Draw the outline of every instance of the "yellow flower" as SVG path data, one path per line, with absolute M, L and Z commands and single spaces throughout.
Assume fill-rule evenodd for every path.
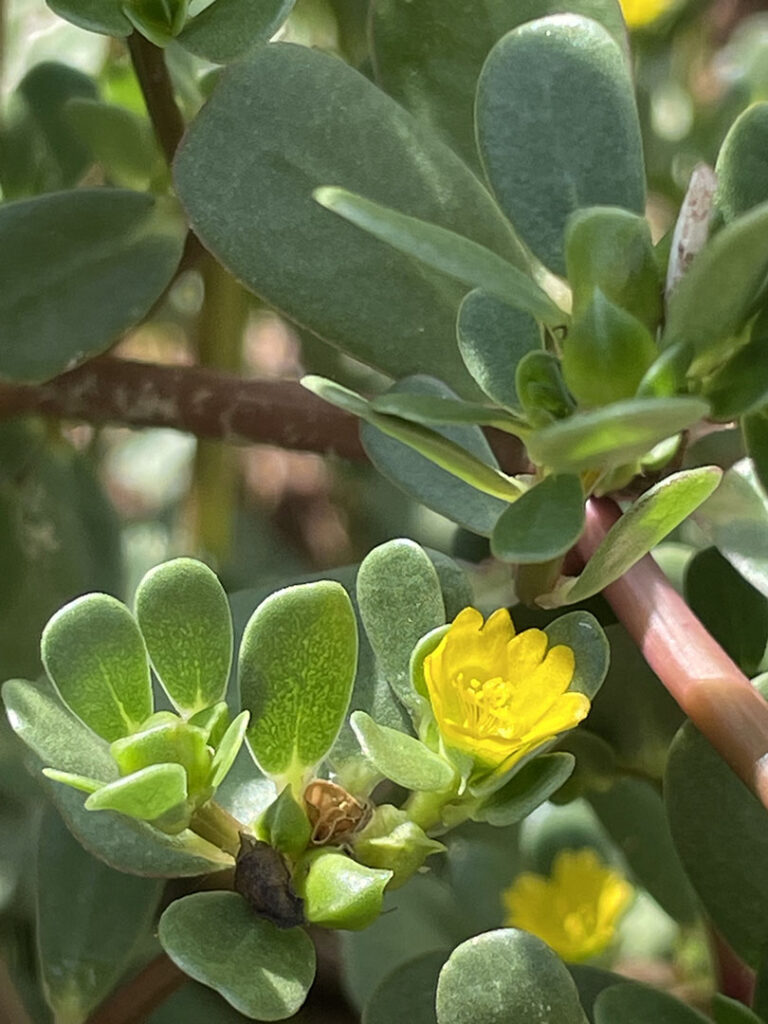
M 574 670 L 574 657 L 572 649 L 561 644 L 547 651 L 548 637 L 542 630 L 530 629 L 517 635 L 507 609 L 501 609 L 493 613 L 484 625 L 482 614 L 471 606 L 460 612 L 437 647 L 424 661 L 424 676 L 434 715 L 444 741 L 448 747 L 472 755 L 479 764 L 490 770 L 506 770 L 556 735 L 577 725 L 588 713 L 591 704 L 585 694 L 567 692 Z
M 650 24 L 674 5 L 678 0 L 620 0 L 624 18 L 628 28 L 633 29 Z
M 502 896 L 508 913 L 504 924 L 525 930 L 539 937 L 564 959 L 571 961 L 582 961 L 603 952 L 613 939 L 619 920 L 631 901 L 634 889 L 622 876 L 605 866 L 591 849 L 561 851 L 554 860 L 552 878 L 524 872 Z

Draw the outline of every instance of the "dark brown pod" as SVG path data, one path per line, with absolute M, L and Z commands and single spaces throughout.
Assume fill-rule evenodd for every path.
M 241 845 L 236 861 L 234 880 L 234 890 L 241 894 L 258 916 L 266 918 L 281 928 L 290 928 L 305 924 L 303 900 L 295 893 L 286 861 L 279 851 L 268 844 L 245 833 L 241 833 Z

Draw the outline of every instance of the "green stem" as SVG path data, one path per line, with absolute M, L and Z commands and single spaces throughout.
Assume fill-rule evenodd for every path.
M 241 844 L 240 833 L 243 828 L 243 824 L 231 815 L 219 805 L 212 800 L 195 811 L 189 827 L 197 834 L 222 850 L 236 857 L 239 852 Z

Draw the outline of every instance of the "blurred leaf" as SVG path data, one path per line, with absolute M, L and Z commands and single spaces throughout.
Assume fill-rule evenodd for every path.
M 681 728 L 670 750 L 664 785 L 665 799 L 672 837 L 688 876 L 712 921 L 737 954 L 753 967 L 760 962 L 768 936 L 768 834 L 765 809 L 704 738 L 690 723 Z
M 473 288 L 479 288 L 550 325 L 558 325 L 567 320 L 567 316 L 534 281 L 530 276 L 488 249 L 457 233 L 381 205 L 342 189 L 325 186 L 312 193 L 318 203 L 403 253 Z
M 755 472 L 764 492 L 768 492 L 768 404 L 762 408 L 745 416 L 742 422 L 742 430 L 747 452 L 752 460 Z
M 53 11 L 74 24 L 82 28 L 107 35 L 126 36 L 132 32 L 132 25 L 123 12 L 123 0 L 45 0 Z
M 76 98 L 68 101 L 64 110 L 64 117 L 76 134 L 87 147 L 95 160 L 101 164 L 111 182 L 140 190 L 147 188 L 157 172 L 162 158 L 148 120 L 121 106 L 101 102 L 88 98 Z
M 216 63 L 227 63 L 242 56 L 255 45 L 268 42 L 288 17 L 296 0 L 260 0 L 259 4 L 251 0 L 215 0 L 187 23 L 176 39 L 183 47 L 198 56 Z
M 486 822 L 496 827 L 512 825 L 526 817 L 559 789 L 570 776 L 574 768 L 574 759 L 572 754 L 557 752 L 538 756 L 530 761 L 507 783 L 488 798 L 473 816 L 473 820 Z
M 545 465 L 557 471 L 573 471 L 604 466 L 609 467 L 621 465 L 646 453 L 657 443 L 689 427 L 709 413 L 706 402 L 690 397 L 663 398 L 635 398 L 613 403 L 601 408 L 578 414 L 529 434 L 526 443 L 531 458 L 539 465 Z
M 447 789 L 456 777 L 453 769 L 449 763 L 431 751 L 420 741 L 401 732 L 378 725 L 370 716 L 357 710 L 351 717 L 351 723 L 365 756 L 379 771 L 384 777 L 407 789 L 417 791 L 438 791 Z
M 768 140 L 768 102 L 753 103 L 737 117 L 731 126 L 721 146 L 716 165 L 718 184 L 715 205 L 727 224 L 754 207 L 768 200 L 768 173 L 764 157 Z
M 478 76 L 489 50 L 504 33 L 527 21 L 567 10 L 602 21 L 622 46 L 626 46 L 625 29 L 616 0 L 517 0 L 513 5 L 504 0 L 488 0 L 480 4 L 457 0 L 420 0 L 415 4 L 405 0 L 373 0 L 371 19 L 374 70 L 380 86 L 424 122 L 438 129 L 471 166 L 477 163 L 473 104 Z
M 515 389 L 527 418 L 534 427 L 543 427 L 557 420 L 570 416 L 574 409 L 575 403 L 567 388 L 563 379 L 560 360 L 552 353 L 537 348 L 525 354 L 518 362 L 515 373 Z M 528 440 L 531 435 L 526 435 L 526 445 Z
M 392 871 L 366 867 L 342 853 L 321 850 L 310 855 L 307 875 L 298 888 L 304 902 L 307 921 L 321 927 L 355 930 L 365 929 L 380 915 L 384 890 L 392 875 Z
M 503 561 L 518 564 L 527 564 L 544 562 L 566 553 L 577 541 L 583 529 L 585 500 L 580 479 L 574 475 L 552 475 L 544 478 L 524 494 L 501 515 L 495 526 L 491 539 L 491 549 L 494 556 Z
M 546 944 L 531 934 L 513 929 L 502 929 L 480 935 L 463 943 L 454 950 L 439 975 L 436 1004 L 438 1024 L 502 1024 L 516 1020 L 548 1020 L 556 1024 L 584 1024 L 584 1016 L 574 983 L 565 966 Z
M 55 811 L 49 808 L 44 816 L 39 841 L 37 867 L 37 943 L 43 982 L 48 1000 L 58 1019 L 69 1022 L 84 1021 L 92 1009 L 106 996 L 129 967 L 138 944 L 150 934 L 155 911 L 162 892 L 162 883 L 117 872 L 91 856 L 74 840 Z
M 748 677 L 755 675 L 763 658 L 768 640 L 768 600 L 737 572 L 715 547 L 697 553 L 687 567 L 685 578 L 685 597 L 694 612 L 708 630 Z
M 481 403 L 473 403 L 454 399 L 421 395 L 408 395 L 390 391 L 371 400 L 371 407 L 377 412 L 400 417 L 409 421 L 426 425 L 441 424 L 476 424 L 482 426 L 493 426 L 514 434 L 522 434 L 526 432 L 525 423 L 501 409 L 493 408 Z
M 378 470 L 408 494 L 436 511 L 480 535 L 490 536 L 497 519 L 506 506 L 506 502 L 480 491 L 400 442 L 384 435 L 371 424 L 363 424 L 361 435 L 366 452 Z M 437 428 L 435 432 L 459 445 L 481 462 L 497 471 L 497 462 L 485 437 L 477 426 L 446 426 Z M 399 382 L 392 390 L 397 393 L 433 395 L 437 397 L 456 398 L 455 394 L 445 385 L 433 378 L 418 376 Z
M 575 661 L 573 678 L 568 689 L 585 694 L 591 701 L 600 689 L 607 673 L 610 660 L 610 648 L 605 634 L 597 619 L 588 611 L 580 609 L 559 616 L 543 627 L 548 639 L 549 648 L 562 644 L 572 649 Z
M 522 237 L 540 259 L 556 273 L 564 273 L 563 235 L 568 216 L 581 206 L 616 205 L 642 214 L 645 196 L 642 146 L 631 78 L 623 52 L 606 30 L 595 22 L 568 13 L 526 24 L 508 33 L 491 50 L 480 76 L 476 101 L 477 137 L 484 167 L 499 202 Z
M 764 1024 L 759 1016 L 742 1003 L 718 993 L 713 997 L 712 1008 L 716 1024 Z
M 84 795 L 58 783 L 49 783 L 46 788 L 70 830 L 87 850 L 117 870 L 133 874 L 163 877 L 181 877 L 205 874 L 231 866 L 233 858 L 189 831 L 171 837 L 143 823 L 104 811 L 97 815 L 84 810 Z M 46 765 L 54 765 L 63 770 L 109 782 L 117 777 L 117 768 L 106 743 L 98 738 L 66 709 L 48 683 L 33 684 L 22 680 L 11 680 L 3 686 L 3 698 L 11 727 L 36 756 L 30 759 L 33 772 Z
M 567 589 L 565 599 L 569 603 L 576 603 L 602 590 L 621 576 L 679 525 L 707 499 L 719 484 L 723 472 L 716 467 L 703 467 L 673 474 L 665 478 L 636 500 L 607 533 L 573 586 Z
M 339 732 L 349 704 L 357 666 L 358 642 L 357 625 L 350 599 L 339 582 L 321 581 L 280 590 L 261 603 L 246 626 L 240 650 L 238 674 L 243 705 L 252 713 L 246 739 L 261 769 L 269 774 L 283 776 L 286 781 L 298 781 L 305 771 L 319 763 L 331 748 Z
M 214 991 L 199 984 L 190 981 L 184 984 L 166 999 L 147 1019 L 147 1024 L 192 1024 L 244 1024 L 249 1019 L 241 1015 Z
M 460 233 L 519 266 L 526 266 L 519 246 L 491 197 L 459 159 L 391 99 L 342 61 L 305 47 L 275 44 L 260 48 L 225 72 L 212 96 L 189 129 L 176 159 L 176 187 L 202 240 L 253 291 L 322 338 L 383 371 L 400 377 L 436 365 L 447 382 L 466 397 L 476 397 L 477 389 L 463 365 L 453 340 L 456 311 L 464 290 L 446 278 L 422 267 L 318 206 L 311 196 L 313 188 L 331 183 Z
M 503 406 L 514 409 L 519 403 L 515 383 L 517 366 L 521 358 L 541 345 L 540 327 L 530 315 L 512 307 L 493 295 L 476 288 L 464 298 L 459 309 L 457 327 L 459 350 L 467 368 L 484 392 L 493 400 Z
M 601 968 L 585 964 L 570 964 L 566 965 L 576 984 L 581 1002 L 590 1024 L 594 1024 L 593 1006 L 597 997 L 603 989 L 622 983 L 626 980 L 623 976 Z
M 471 821 L 451 830 L 445 838 L 447 849 L 445 857 L 431 861 L 434 871 L 440 872 L 450 886 L 453 902 L 453 913 L 462 930 L 461 939 L 498 927 L 503 917 L 502 893 L 511 885 L 520 869 L 518 826 L 502 827 Z
M 41 641 L 42 658 L 47 672 L 67 706 L 102 738 L 112 741 L 135 732 L 152 712 L 152 694 L 147 654 L 141 634 L 132 615 L 122 603 L 106 594 L 88 594 L 61 608 L 45 627 Z
M 171 280 L 180 259 L 185 231 L 183 223 L 171 207 L 145 194 L 113 189 L 81 189 L 5 204 L 0 209 L 0 246 L 16 256 L 0 270 L 0 373 L 9 379 L 34 382 L 48 379 L 109 348 L 124 331 L 138 323 L 145 316 Z
M 758 411 L 759 407 L 768 404 L 768 361 L 765 357 L 768 350 L 768 318 L 763 316 L 753 325 L 751 339 L 704 381 L 702 387 L 702 395 L 710 405 L 712 418 L 722 422 L 728 422 L 743 414 Z
M 315 951 L 311 941 L 302 928 L 282 930 L 263 918 L 255 917 L 242 897 L 233 892 L 203 892 L 190 895 L 172 903 L 160 919 L 159 936 L 162 946 L 175 964 L 191 977 L 216 990 L 233 1006 L 248 1017 L 264 1021 L 280 1020 L 289 1017 L 299 1009 L 305 999 L 315 975 Z
M 764 203 L 732 222 L 716 234 L 696 257 L 670 298 L 663 340 L 666 347 L 679 343 L 690 344 L 698 355 L 718 356 L 731 345 L 731 339 L 741 331 L 754 311 L 754 305 L 763 289 L 768 271 L 768 203 Z
M 361 1024 L 392 1024 L 396 1021 L 406 1020 L 411 1024 L 437 1024 L 435 1001 L 438 976 L 448 952 L 435 951 L 423 954 L 396 968 L 382 979 L 364 1006 Z
M 217 577 L 204 563 L 188 558 L 178 558 L 157 566 L 145 575 L 138 586 L 135 599 L 136 616 L 154 669 L 164 689 L 178 710 L 185 714 L 193 714 L 221 701 L 226 691 L 233 651 L 233 633 L 229 605 L 223 588 Z
M 696 1011 L 663 992 L 658 991 L 636 983 L 626 982 L 603 990 L 597 997 L 595 1004 L 595 1024 L 647 1024 L 651 1020 L 656 1024 L 704 1024 L 708 1019 Z
M 661 796 L 649 783 L 641 779 L 625 777 L 616 780 L 611 788 L 600 792 L 594 791 L 588 794 L 588 799 L 606 830 L 624 855 L 638 883 L 643 886 L 668 914 L 682 924 L 690 924 L 697 919 L 699 911 L 696 898 L 681 864 L 672 842 Z

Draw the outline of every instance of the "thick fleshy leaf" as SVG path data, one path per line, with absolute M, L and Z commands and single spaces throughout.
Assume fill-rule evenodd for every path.
M 488 249 L 455 232 L 370 201 L 345 190 L 333 187 L 322 187 L 313 194 L 319 203 L 401 252 L 473 288 L 480 288 L 549 325 L 556 326 L 567 320 L 567 316 L 534 281 L 532 277 Z
M 762 486 L 764 492 L 768 492 L 768 404 L 762 408 L 744 417 L 742 424 L 742 430 L 747 451 L 752 460 L 756 476 Z
M 716 1024 L 764 1024 L 761 1018 L 754 1012 L 742 1003 L 718 993 L 713 997 L 712 1008 Z
M 342 854 L 324 850 L 310 856 L 307 875 L 300 887 L 300 894 L 304 900 L 306 917 L 309 922 L 323 927 L 356 930 L 366 928 L 378 917 L 381 911 L 384 889 L 392 877 L 392 871 L 367 867 Z
M 140 820 L 152 821 L 183 804 L 187 797 L 187 775 L 182 765 L 175 763 L 151 765 L 125 777 L 108 784 L 89 796 L 85 803 L 86 810 L 112 810 Z
M 280 929 L 266 919 L 255 917 L 243 898 L 232 892 L 204 892 L 190 895 L 172 903 L 160 919 L 159 936 L 163 948 L 178 967 L 191 977 L 216 990 L 234 1007 L 249 1018 L 265 1021 L 281 1020 L 293 1015 L 303 1003 L 314 978 L 315 970 L 315 951 L 311 940 L 302 928 Z
M 515 388 L 527 419 L 535 427 L 544 427 L 556 421 L 571 416 L 575 408 L 575 403 L 563 380 L 562 369 L 560 359 L 552 353 L 539 349 L 534 349 L 523 356 L 517 364 L 515 375 Z
M 716 205 L 724 220 L 730 222 L 754 207 L 768 200 L 768 171 L 764 157 L 768 140 L 768 102 L 759 102 L 748 106 L 733 123 L 721 147 L 716 164 L 717 182 Z
M 405 538 L 388 542 L 372 550 L 361 563 L 356 580 L 357 599 L 361 617 L 382 674 L 406 706 L 413 709 L 414 695 L 410 677 L 410 658 L 417 641 L 427 633 L 445 623 L 445 609 L 439 580 L 433 564 L 420 546 Z
M 366 712 L 356 711 L 351 718 L 351 723 L 366 758 L 384 777 L 409 790 L 422 791 L 437 791 L 447 789 L 456 777 L 454 770 L 448 762 L 432 752 L 420 741 L 403 733 L 378 725 Z
M 631 78 L 624 53 L 606 30 L 596 22 L 569 13 L 536 20 L 515 29 L 502 38 L 491 51 L 479 78 L 476 105 L 477 136 L 484 168 L 500 204 L 532 251 L 557 274 L 565 271 L 563 237 L 567 219 L 577 208 L 612 204 L 642 214 L 645 194 L 642 146 Z
M 712 419 L 723 422 L 728 422 L 746 414 L 759 413 L 760 408 L 768 405 L 768 361 L 765 357 L 768 350 L 768 318 L 763 314 L 753 326 L 750 340 L 703 381 L 702 396 L 710 403 Z
M 42 659 L 48 673 L 66 704 L 97 734 L 110 741 L 126 736 L 137 730 L 152 711 L 152 697 L 147 654 L 138 626 L 125 605 L 106 594 L 91 594 L 75 600 L 56 613 L 44 630 L 41 642 Z
M 569 647 L 573 652 L 575 661 L 574 672 L 569 688 L 572 691 L 583 693 L 592 700 L 599 691 L 606 676 L 610 661 L 610 646 L 604 631 L 597 619 L 590 612 L 580 609 L 560 616 L 544 626 L 550 648 L 561 644 Z
M 537 464 L 546 465 L 557 471 L 575 471 L 603 466 L 610 467 L 624 464 L 645 454 L 659 442 L 689 427 L 708 414 L 708 404 L 698 399 L 687 396 L 662 399 L 636 398 L 614 403 L 605 407 L 578 414 L 533 433 L 525 440 L 530 456 Z
M 111 745 L 111 753 L 119 767 L 121 776 L 126 776 L 152 765 L 176 763 L 182 766 L 186 774 L 189 795 L 197 795 L 207 788 L 211 767 L 211 753 L 203 731 L 176 717 L 175 720 L 165 721 L 118 740 Z
M 232 866 L 232 858 L 208 842 L 188 831 L 173 836 L 162 833 L 143 822 L 133 820 L 119 814 L 107 812 L 92 813 L 84 809 L 84 796 L 67 786 L 52 782 L 48 787 L 49 793 L 70 830 L 87 850 L 117 870 L 133 874 L 163 877 L 179 877 L 206 874 Z M 54 765 L 63 770 L 109 783 L 117 777 L 117 768 L 106 743 L 97 737 L 66 709 L 49 683 L 36 684 L 14 679 L 3 686 L 3 699 L 11 726 L 33 753 L 39 767 Z
M 723 473 L 718 467 L 702 467 L 673 474 L 661 481 L 635 501 L 608 532 L 573 585 L 562 588 L 566 603 L 577 603 L 599 592 L 622 575 L 698 508 L 716 490 Z
M 594 1024 L 593 1006 L 597 997 L 603 989 L 625 982 L 625 977 L 604 969 L 585 964 L 578 964 L 568 963 L 567 967 L 577 986 L 581 1002 L 590 1024 Z
M 198 56 L 215 63 L 227 63 L 240 57 L 257 44 L 267 42 L 288 17 L 296 0 L 261 0 L 257 4 L 251 0 L 216 0 L 187 22 L 177 40 L 183 47 Z
M 411 1024 L 437 1024 L 435 1004 L 438 976 L 447 956 L 446 952 L 436 951 L 423 954 L 390 972 L 378 985 L 363 1009 L 362 1024 L 390 1024 L 397 1020 L 406 1020 Z
M 597 997 L 594 1008 L 596 1024 L 647 1024 L 652 1021 L 656 1024 L 705 1024 L 707 1018 L 668 994 L 639 984 L 628 982 L 605 989 Z
M 159 565 L 145 575 L 138 587 L 135 600 L 135 611 L 153 667 L 168 696 L 181 712 L 191 715 L 221 701 L 226 691 L 232 657 L 233 637 L 230 609 L 224 590 L 215 574 L 204 563 L 188 558 L 180 558 Z
M 171 280 L 181 256 L 186 229 L 180 216 L 168 203 L 145 194 L 114 189 L 77 189 L 7 204 L 0 209 L 0 248 L 14 254 L 14 259 L 3 263 L 0 279 L 0 375 L 11 379 L 34 382 L 48 379 L 109 348 L 122 333 L 142 320 Z
M 211 766 L 210 786 L 215 790 L 222 783 L 233 764 L 245 738 L 250 716 L 248 711 L 243 711 L 232 721 L 217 747 Z
M 540 327 L 530 315 L 513 308 L 490 294 L 477 289 L 467 295 L 460 306 L 457 323 L 457 334 L 460 353 L 468 370 L 486 394 L 501 405 L 513 409 L 519 405 L 515 382 L 517 365 L 522 357 L 541 346 Z
M 619 7 L 615 0 L 517 0 L 513 5 L 506 0 L 485 0 L 480 5 L 462 0 L 419 0 L 418 4 L 403 0 L 373 0 L 371 18 L 374 69 L 378 83 L 417 117 L 440 130 L 470 165 L 477 162 L 473 104 L 477 79 L 488 52 L 502 35 L 524 22 L 552 14 L 570 11 L 601 21 L 622 46 L 626 48 L 626 35 Z
M 37 943 L 42 979 L 48 1001 L 60 1021 L 83 1021 L 94 1007 L 107 996 L 131 963 L 137 944 L 150 936 L 155 911 L 162 892 L 162 882 L 117 872 L 86 852 L 67 830 L 55 810 L 49 807 L 43 819 L 38 846 L 37 871 Z
M 149 121 L 124 107 L 113 103 L 105 103 L 89 98 L 77 98 L 68 101 L 64 113 L 67 122 L 101 166 L 110 182 L 139 190 L 148 188 L 154 176 L 162 172 L 162 158 Z
M 343 187 L 466 236 L 523 269 L 527 260 L 494 202 L 467 167 L 426 128 L 352 68 L 335 58 L 305 47 L 277 44 L 259 48 L 224 72 L 212 96 L 189 129 L 174 164 L 177 190 L 202 241 L 253 291 L 322 338 L 393 376 L 417 372 L 425 366 L 439 366 L 444 379 L 468 398 L 478 393 L 460 358 L 453 339 L 456 310 L 465 289 L 440 274 L 425 269 L 321 207 L 312 199 L 312 189 L 324 185 Z
M 669 302 L 663 342 L 668 347 L 678 344 L 690 345 L 697 354 L 716 358 L 731 347 L 733 337 L 741 331 L 754 311 L 754 304 L 764 287 L 768 266 L 768 202 L 764 202 L 729 224 L 715 235 L 693 261 L 690 268 L 678 284 Z
M 476 424 L 482 426 L 491 426 L 507 432 L 524 436 L 528 431 L 526 422 L 502 410 L 480 403 L 422 395 L 411 395 L 394 392 L 389 392 L 372 400 L 371 407 L 377 412 L 396 416 L 413 422 L 431 426 L 435 424 Z
M 553 475 L 545 478 L 524 494 L 502 514 L 496 524 L 491 539 L 491 550 L 495 557 L 506 562 L 524 564 L 545 562 L 565 553 L 576 543 L 583 529 L 585 500 L 580 479 L 574 475 Z
M 528 763 L 504 786 L 489 797 L 473 816 L 473 820 L 486 822 L 497 827 L 512 825 L 523 819 L 557 791 L 573 773 L 575 758 L 569 753 L 558 752 L 539 756 Z
M 82 28 L 107 35 L 128 36 L 132 30 L 132 25 L 123 12 L 123 0 L 45 0 L 49 7 L 63 18 Z
M 768 936 L 768 834 L 765 809 L 692 724 L 686 724 L 680 731 L 670 750 L 664 785 L 665 800 L 672 837 L 686 872 L 706 911 L 718 929 L 740 957 L 755 967 L 761 962 Z
M 584 1015 L 575 985 L 564 964 L 545 943 L 531 934 L 513 929 L 500 929 L 469 939 L 454 950 L 439 975 L 436 1003 L 438 1024 L 505 1024 L 510 1021 L 549 1020 L 558 1024 L 584 1024 Z
M 348 707 L 357 666 L 358 638 L 354 610 L 344 588 L 336 582 L 322 581 L 279 590 L 260 604 L 246 626 L 240 650 L 239 675 L 242 704 L 252 713 L 247 735 L 249 746 L 262 770 L 298 784 L 306 770 L 318 764 L 335 742 Z
M 490 535 L 499 516 L 514 497 L 514 485 L 510 483 L 507 501 L 480 491 L 399 441 L 385 435 L 370 423 L 365 423 L 360 432 L 366 452 L 378 470 L 408 494 L 441 514 L 480 535 Z M 484 435 L 478 427 L 454 425 L 436 428 L 435 432 L 459 445 L 487 467 L 499 474 L 496 460 Z M 452 398 L 457 397 L 447 386 L 432 378 L 420 376 L 407 379 L 398 383 L 392 390 L 409 394 L 423 394 Z
M 685 577 L 685 596 L 688 603 L 707 629 L 749 677 L 757 673 L 768 643 L 768 600 L 735 570 L 716 548 L 710 548 L 697 553 L 687 565 Z

